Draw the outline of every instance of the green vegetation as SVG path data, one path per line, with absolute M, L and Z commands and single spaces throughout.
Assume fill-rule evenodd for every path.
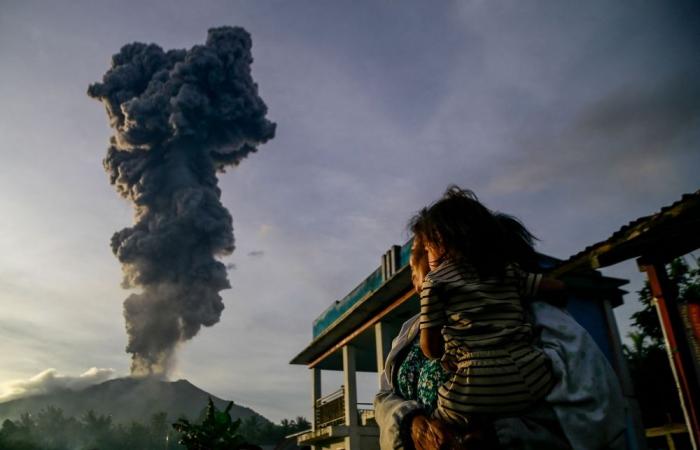
M 623 347 L 635 388 L 635 395 L 639 402 L 645 427 L 659 426 L 670 422 L 684 422 L 674 381 L 665 348 L 662 333 L 648 281 L 642 290 L 638 291 L 639 298 L 644 308 L 631 316 L 635 330 L 628 335 L 632 343 Z M 684 303 L 691 299 L 700 299 L 700 269 L 697 265 L 693 268 L 682 258 L 677 258 L 667 268 L 671 281 L 678 286 L 678 303 Z
M 259 417 L 255 416 L 251 416 L 243 420 L 239 429 L 242 436 L 249 442 L 254 442 L 261 445 L 274 444 L 281 442 L 286 436 L 311 429 L 311 425 L 309 421 L 304 418 L 299 416 L 294 420 L 282 419 L 279 425 L 266 421 L 261 421 Z
M 292 421 L 284 419 L 278 426 L 255 415 L 243 420 L 232 421 L 228 413 L 231 405 L 224 411 L 217 410 L 209 399 L 209 404 L 200 421 L 191 423 L 185 419 L 179 419 L 174 425 L 170 424 L 166 413 L 162 412 L 153 415 L 147 424 L 132 422 L 128 424 L 114 423 L 110 417 L 90 411 L 79 418 L 66 417 L 61 409 L 49 405 L 34 416 L 26 413 L 16 420 L 5 420 L 0 429 L 0 450 L 118 450 L 142 450 L 163 449 L 167 450 L 202 449 L 254 449 L 258 447 L 247 443 L 254 442 L 261 445 L 278 443 L 287 435 L 310 428 L 309 422 L 301 416 Z
M 240 419 L 233 421 L 229 414 L 234 402 L 230 402 L 224 411 L 220 411 L 214 406 L 213 401 L 209 398 L 204 420 L 199 423 L 190 423 L 186 418 L 179 419 L 172 427 L 181 434 L 179 443 L 185 445 L 188 450 L 242 450 L 245 448 L 260 448 L 249 445 L 239 433 L 238 429 L 241 423 Z
M 102 450 L 115 450 L 127 448 L 136 450 L 143 449 L 184 449 L 177 442 L 177 433 L 171 430 L 166 413 L 159 413 L 152 416 L 149 424 L 134 422 L 127 424 L 115 424 L 109 416 L 98 415 L 91 410 L 80 418 L 66 417 L 61 409 L 49 406 L 34 416 L 26 413 L 17 420 L 5 420 L 0 431 L 0 448 L 10 450 L 65 450 L 69 449 Z

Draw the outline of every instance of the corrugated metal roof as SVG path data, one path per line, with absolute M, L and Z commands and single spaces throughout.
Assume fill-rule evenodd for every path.
M 695 192 L 684 194 L 680 200 L 662 208 L 656 213 L 638 218 L 628 223 L 612 234 L 608 239 L 589 246 L 565 260 L 557 267 L 556 271 L 565 271 L 582 266 L 586 262 L 590 263 L 589 267 L 596 268 L 602 266 L 597 259 L 602 255 L 611 251 L 616 247 L 656 231 L 664 230 L 675 220 L 679 217 L 683 217 L 684 221 L 690 221 L 695 222 L 700 220 L 700 190 Z M 700 235 L 700 227 L 695 230 L 695 235 Z

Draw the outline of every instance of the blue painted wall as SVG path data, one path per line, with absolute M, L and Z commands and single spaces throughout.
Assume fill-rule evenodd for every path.
M 608 330 L 605 312 L 603 306 L 600 302 L 588 299 L 583 299 L 575 297 L 570 297 L 566 308 L 569 312 L 592 336 L 613 367 L 615 366 L 613 349 Z

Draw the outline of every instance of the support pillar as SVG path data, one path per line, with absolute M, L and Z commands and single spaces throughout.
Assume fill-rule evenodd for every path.
M 391 348 L 391 334 L 389 330 L 389 325 L 380 321 L 375 324 L 376 360 L 379 386 L 381 389 L 381 379 L 384 369 L 384 365 L 387 356 Z
M 359 450 L 359 434 L 357 433 L 358 421 L 357 398 L 356 367 L 356 353 L 355 349 L 351 344 L 347 344 L 342 349 L 344 380 L 344 396 L 345 418 L 345 425 L 348 426 L 349 433 L 345 440 L 345 450 Z
M 312 421 L 312 430 L 316 431 L 318 427 L 317 407 L 317 403 L 321 396 L 321 370 L 315 367 L 311 369 L 312 375 Z
M 356 353 L 355 348 L 349 344 L 343 347 L 344 391 L 345 415 L 345 424 L 349 426 L 355 426 L 358 424 L 357 399 L 356 366 Z

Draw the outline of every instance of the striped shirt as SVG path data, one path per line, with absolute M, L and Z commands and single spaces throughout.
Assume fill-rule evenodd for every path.
M 521 298 L 535 294 L 542 278 L 541 274 L 525 272 L 516 265 L 508 265 L 503 276 L 481 279 L 471 266 L 447 261 L 426 275 L 421 292 L 420 329 L 440 327 L 446 344 L 443 359 L 451 361 L 457 369 L 452 378 L 439 389 L 438 414 L 444 420 L 456 422 L 474 414 L 504 414 L 520 411 L 543 397 L 551 386 L 551 370 L 544 354 L 532 344 L 532 328 L 526 317 Z

